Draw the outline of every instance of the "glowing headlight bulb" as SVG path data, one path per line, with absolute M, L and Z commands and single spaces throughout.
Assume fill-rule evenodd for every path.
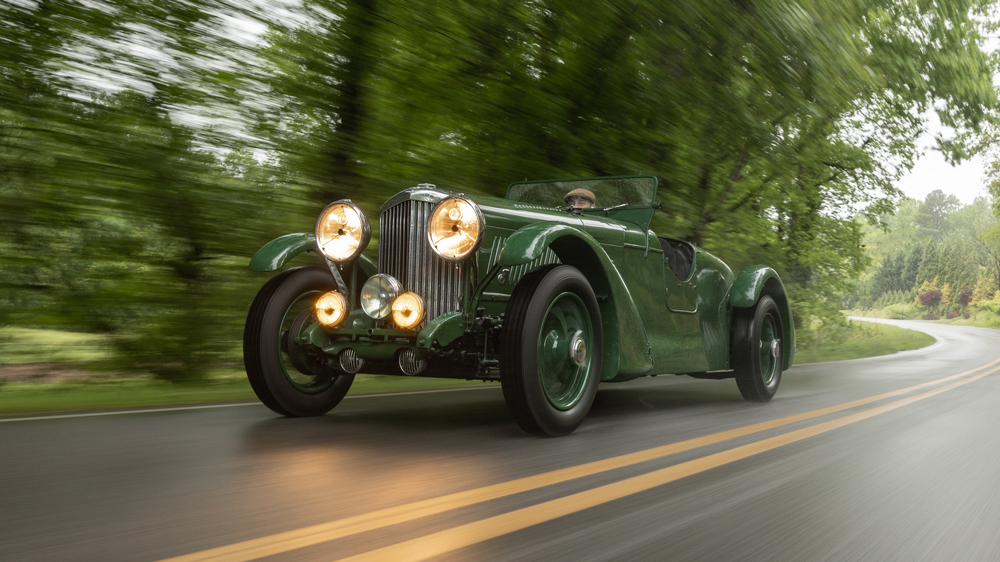
M 340 262 L 349 260 L 354 258 L 364 250 L 370 239 L 370 226 L 367 220 L 358 208 L 348 200 L 344 200 L 329 205 L 321 214 L 317 223 L 316 232 L 317 245 L 323 254 L 330 259 Z
M 347 301 L 339 292 L 333 291 L 324 294 L 315 302 L 315 310 L 317 319 L 323 326 L 330 327 L 336 326 L 342 322 L 346 316 L 347 312 Z
M 481 241 L 484 225 L 481 213 L 473 203 L 461 197 L 453 197 L 443 200 L 434 208 L 429 221 L 428 235 L 430 243 L 435 252 L 442 257 L 449 260 L 458 260 L 466 258 L 473 253 Z
M 392 316 L 396 326 L 402 329 L 412 329 L 419 325 L 424 317 L 424 304 L 419 296 L 411 292 L 407 292 L 400 295 L 392 302 Z

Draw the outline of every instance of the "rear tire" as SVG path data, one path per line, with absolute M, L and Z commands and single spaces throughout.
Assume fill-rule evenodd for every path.
M 500 335 L 500 378 L 505 401 L 517 424 L 528 433 L 559 436 L 571 433 L 582 423 L 592 405 L 599 383 L 603 353 L 603 331 L 598 303 L 590 284 L 580 271 L 573 267 L 564 265 L 542 266 L 527 274 L 515 287 L 508 305 Z
M 244 361 L 249 382 L 258 398 L 271 410 L 284 416 L 299 417 L 323 415 L 340 403 L 354 381 L 354 375 L 339 372 L 316 357 L 305 355 L 294 342 L 300 331 L 316 320 L 308 316 L 313 300 L 322 293 L 336 289 L 334 281 L 328 272 L 318 268 L 302 267 L 283 271 L 271 278 L 261 289 L 251 305 L 244 331 Z
M 783 331 L 778 307 L 770 296 L 762 295 L 753 308 L 737 308 L 734 313 L 731 345 L 733 366 L 738 387 L 744 399 L 753 402 L 766 402 L 771 400 L 777 389 L 781 378 L 784 353 Z

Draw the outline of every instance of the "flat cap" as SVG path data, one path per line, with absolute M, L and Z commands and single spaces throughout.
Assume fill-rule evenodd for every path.
M 577 188 L 572 190 L 565 195 L 564 200 L 568 203 L 571 198 L 575 197 L 579 197 L 584 198 L 590 200 L 592 204 L 596 202 L 596 198 L 593 192 L 589 190 L 581 188 Z

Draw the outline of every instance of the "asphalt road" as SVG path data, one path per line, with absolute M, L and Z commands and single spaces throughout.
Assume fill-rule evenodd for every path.
M 602 387 L 588 420 L 573 436 L 556 439 L 527 437 L 510 420 L 497 384 L 469 390 L 349 398 L 327 417 L 283 420 L 260 405 L 0 422 L 0 561 L 157 560 L 191 554 L 186 560 L 407 560 L 537 560 L 1000 561 L 1000 370 L 1000 331 L 919 323 L 899 323 L 933 334 L 939 342 L 925 349 L 878 358 L 796 366 L 786 373 L 775 400 L 763 405 L 742 402 L 734 382 L 661 377 Z

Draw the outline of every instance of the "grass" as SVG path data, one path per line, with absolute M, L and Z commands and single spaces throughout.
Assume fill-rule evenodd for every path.
M 848 336 L 839 342 L 831 342 L 816 346 L 800 346 L 797 350 L 796 364 L 854 359 L 890 354 L 900 351 L 923 348 L 935 342 L 933 337 L 924 333 L 883 324 L 850 322 Z

